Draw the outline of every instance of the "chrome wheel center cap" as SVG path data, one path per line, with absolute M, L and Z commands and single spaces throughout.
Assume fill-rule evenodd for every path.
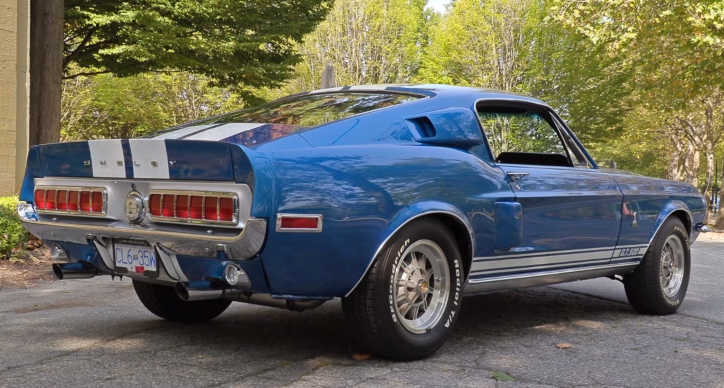
M 418 287 L 421 294 L 425 294 L 428 292 L 429 286 L 427 282 L 425 281 L 421 281 Z
M 131 223 L 141 222 L 145 215 L 145 202 L 142 196 L 137 192 L 133 191 L 128 194 L 125 203 L 125 214 Z

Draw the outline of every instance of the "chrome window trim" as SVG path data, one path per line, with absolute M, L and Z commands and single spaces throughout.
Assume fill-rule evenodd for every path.
M 56 196 L 55 200 L 56 206 L 56 210 L 51 210 L 39 209 L 34 207 L 36 212 L 40 214 L 77 216 L 84 217 L 104 217 L 107 215 L 108 197 L 108 191 L 106 187 L 94 186 L 72 186 L 50 185 L 39 185 L 34 188 L 33 195 L 39 190 L 45 190 L 45 200 L 47 203 L 47 190 L 56 190 Z M 78 192 L 85 191 L 93 193 L 102 193 L 102 207 L 101 212 L 89 212 L 80 210 L 80 195 L 79 193 L 78 204 L 79 210 L 57 210 L 57 192 L 60 190 L 64 190 L 68 191 L 68 195 L 66 198 L 66 204 L 70 192 L 73 191 Z M 90 199 L 92 209 L 92 196 Z
M 528 104 L 545 110 L 552 118 L 556 125 L 552 127 L 559 137 L 564 147 L 567 151 L 569 149 L 562 138 L 562 134 L 565 132 L 582 152 L 589 165 L 589 169 L 598 169 L 598 166 L 586 150 L 581 148 L 582 145 L 573 132 L 567 126 L 552 107 L 544 102 L 536 100 L 531 100 L 524 98 L 487 97 L 486 97 L 476 99 L 473 105 L 473 110 L 477 116 L 477 107 L 479 103 L 493 103 L 497 102 L 521 104 Z M 482 126 L 482 123 L 478 120 L 480 130 L 483 132 L 484 142 L 486 146 L 494 164 L 498 164 L 495 160 L 497 156 L 494 155 L 488 139 Z M 572 164 L 573 160 L 570 155 L 567 155 Z M 574 165 L 566 168 L 578 168 Z
M 323 216 L 320 214 L 302 214 L 282 213 L 278 213 L 276 219 L 276 225 L 275 232 L 294 233 L 321 233 L 323 224 Z M 281 228 L 282 219 L 286 217 L 293 218 L 297 218 L 318 219 L 318 228 Z

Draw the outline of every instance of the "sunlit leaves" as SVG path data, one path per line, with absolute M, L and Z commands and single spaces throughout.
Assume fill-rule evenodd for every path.
M 66 77 L 103 72 L 108 72 L 122 76 L 154 71 L 180 70 L 206 75 L 219 84 L 235 86 L 242 85 L 255 87 L 276 86 L 292 74 L 293 66 L 301 60 L 294 46 L 322 20 L 329 10 L 331 1 L 303 0 L 172 0 L 95 1 L 87 0 L 65 0 L 65 27 L 64 70 Z

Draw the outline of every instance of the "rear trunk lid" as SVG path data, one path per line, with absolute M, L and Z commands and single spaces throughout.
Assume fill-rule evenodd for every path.
M 38 150 L 40 173 L 47 177 L 80 177 L 107 178 L 192 180 L 207 181 L 234 181 L 234 164 L 232 160 L 232 147 L 239 148 L 228 143 L 209 141 L 163 139 L 131 139 L 129 140 L 95 140 L 76 142 L 41 145 Z

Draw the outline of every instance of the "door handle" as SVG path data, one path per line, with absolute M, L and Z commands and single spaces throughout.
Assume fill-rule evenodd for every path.
M 521 180 L 525 177 L 530 175 L 530 173 L 526 172 L 508 172 L 507 175 L 510 181 L 512 182 L 516 182 Z

